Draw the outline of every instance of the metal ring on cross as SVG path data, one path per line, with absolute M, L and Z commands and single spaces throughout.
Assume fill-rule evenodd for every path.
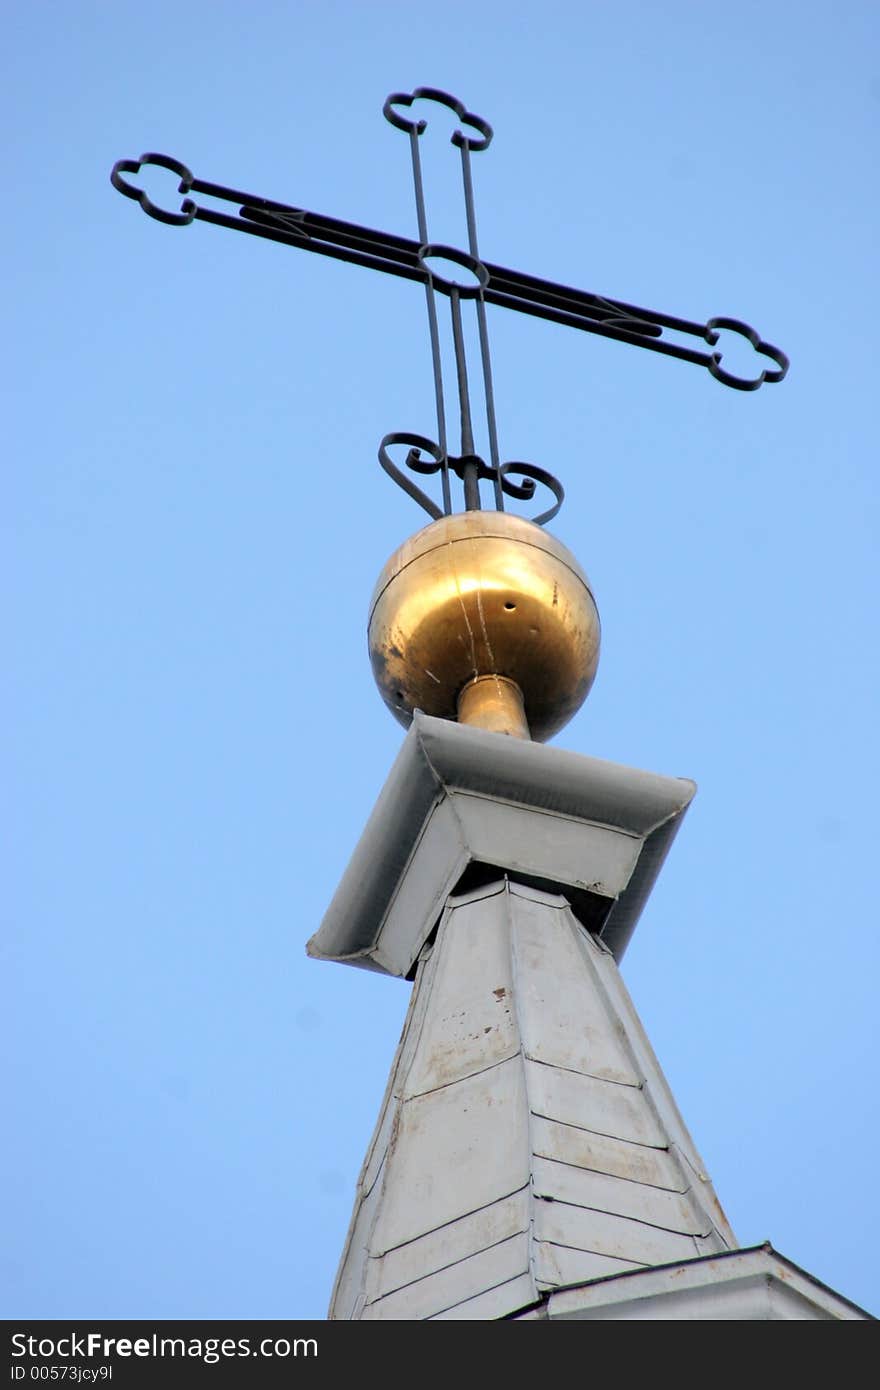
M 489 274 L 482 262 L 467 253 L 445 245 L 434 243 L 428 243 L 418 248 L 418 259 L 434 287 L 446 293 L 456 292 L 460 298 L 478 298 L 489 284 Z M 452 262 L 471 272 L 476 278 L 477 284 L 465 285 L 437 274 L 427 262 L 429 258 L 436 258 Z

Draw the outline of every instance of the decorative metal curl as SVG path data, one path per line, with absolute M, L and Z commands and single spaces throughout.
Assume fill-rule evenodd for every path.
M 193 173 L 182 163 L 173 157 L 153 152 L 148 152 L 141 155 L 138 160 L 121 159 L 115 163 L 111 172 L 111 184 L 122 194 L 138 202 L 145 213 L 164 224 L 178 226 L 191 224 L 197 213 L 197 206 L 190 198 L 185 198 L 178 212 L 164 210 L 153 203 L 144 190 L 130 184 L 122 177 L 123 173 L 137 174 L 144 165 L 159 166 L 179 176 L 178 193 L 185 194 L 191 191 L 194 181 Z
M 720 366 L 723 356 L 722 352 L 713 352 L 708 367 L 711 374 L 722 383 L 735 389 L 747 391 L 757 390 L 764 382 L 773 383 L 781 381 L 788 371 L 789 359 L 781 350 L 763 341 L 757 332 L 747 324 L 734 318 L 715 316 L 706 322 L 705 340 L 711 346 L 718 342 L 718 329 L 735 332 L 746 338 L 757 353 L 771 358 L 777 365 L 777 370 L 763 370 L 756 379 L 738 377 Z
M 498 471 L 503 491 L 509 496 L 530 500 L 534 495 L 537 483 L 543 484 L 554 494 L 556 501 L 553 506 L 533 519 L 534 524 L 542 525 L 551 520 L 559 511 L 564 499 L 564 488 L 556 477 L 538 466 L 518 461 L 512 461 L 501 464 Z M 512 472 L 518 474 L 527 480 L 521 484 L 514 484 L 507 475 Z
M 532 519 L 534 524 L 543 525 L 557 515 L 564 499 L 564 488 L 557 478 L 541 467 L 523 461 L 509 461 L 500 465 L 497 469 L 475 454 L 456 456 L 444 455 L 439 445 L 426 437 L 408 432 L 393 432 L 384 436 L 379 446 L 378 455 L 381 466 L 392 479 L 435 520 L 452 513 L 448 479 L 450 470 L 465 484 L 469 472 L 474 473 L 476 480 L 497 481 L 504 495 L 521 500 L 532 500 L 538 483 L 546 486 L 556 499 L 555 504 Z M 410 445 L 409 451 L 404 461 L 406 467 L 423 476 L 442 472 L 445 508 L 438 507 L 394 462 L 387 450 L 394 445 Z M 513 481 L 512 474 L 525 480 L 519 483 Z M 423 453 L 431 455 L 427 460 Z
M 444 513 L 393 461 L 387 451 L 389 446 L 407 444 L 411 446 L 405 461 L 406 466 L 421 474 L 431 474 L 442 470 L 444 474 L 444 499 L 448 494 L 448 467 L 446 459 L 438 445 L 425 437 L 407 432 L 393 432 L 384 436 L 379 446 L 378 455 L 381 466 L 398 485 L 434 519 L 440 519 Z M 421 456 L 422 451 L 429 453 L 433 461 L 428 463 Z
M 446 106 L 465 124 L 469 125 L 480 132 L 480 138 L 464 136 L 460 130 L 455 130 L 450 141 L 458 147 L 466 146 L 470 151 L 479 151 L 487 148 L 493 137 L 493 129 L 485 119 L 467 110 L 462 102 L 452 95 L 441 90 L 428 87 L 418 87 L 411 93 L 392 93 L 383 104 L 383 115 L 396 128 L 407 133 L 421 135 L 427 127 L 427 120 L 409 121 L 394 110 L 395 105 L 410 107 L 416 99 L 430 100 Z

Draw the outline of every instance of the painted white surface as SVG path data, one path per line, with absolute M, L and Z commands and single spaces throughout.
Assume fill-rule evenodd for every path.
M 543 1313 L 554 1320 L 873 1320 L 870 1315 L 823 1285 L 767 1245 L 658 1269 L 644 1270 L 551 1294 Z
M 629 1003 L 613 956 L 582 928 L 563 897 L 503 880 L 449 901 L 433 945 L 425 949 L 379 1124 L 367 1157 L 331 1310 L 333 1318 L 503 1317 L 513 1315 L 564 1284 L 697 1257 L 735 1244 L 701 1164 Z

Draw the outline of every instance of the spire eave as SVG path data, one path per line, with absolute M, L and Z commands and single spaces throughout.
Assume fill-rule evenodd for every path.
M 580 918 L 620 961 L 683 816 L 697 789 L 692 781 L 649 773 L 552 747 L 541 746 L 418 713 L 320 927 L 307 946 L 308 955 L 408 977 L 452 890 L 475 883 L 491 868 L 544 890 L 564 892 Z

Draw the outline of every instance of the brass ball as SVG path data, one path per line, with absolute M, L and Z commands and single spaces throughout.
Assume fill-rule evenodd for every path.
M 407 540 L 389 559 L 377 581 L 370 606 L 368 641 L 372 668 L 382 698 L 396 719 L 408 727 L 415 710 L 455 720 L 459 693 L 478 676 L 497 675 L 514 682 L 521 690 L 531 737 L 542 742 L 560 729 L 581 706 L 592 685 L 598 662 L 600 638 L 599 617 L 587 577 L 566 547 L 538 526 L 507 512 L 469 511 L 438 519 Z

